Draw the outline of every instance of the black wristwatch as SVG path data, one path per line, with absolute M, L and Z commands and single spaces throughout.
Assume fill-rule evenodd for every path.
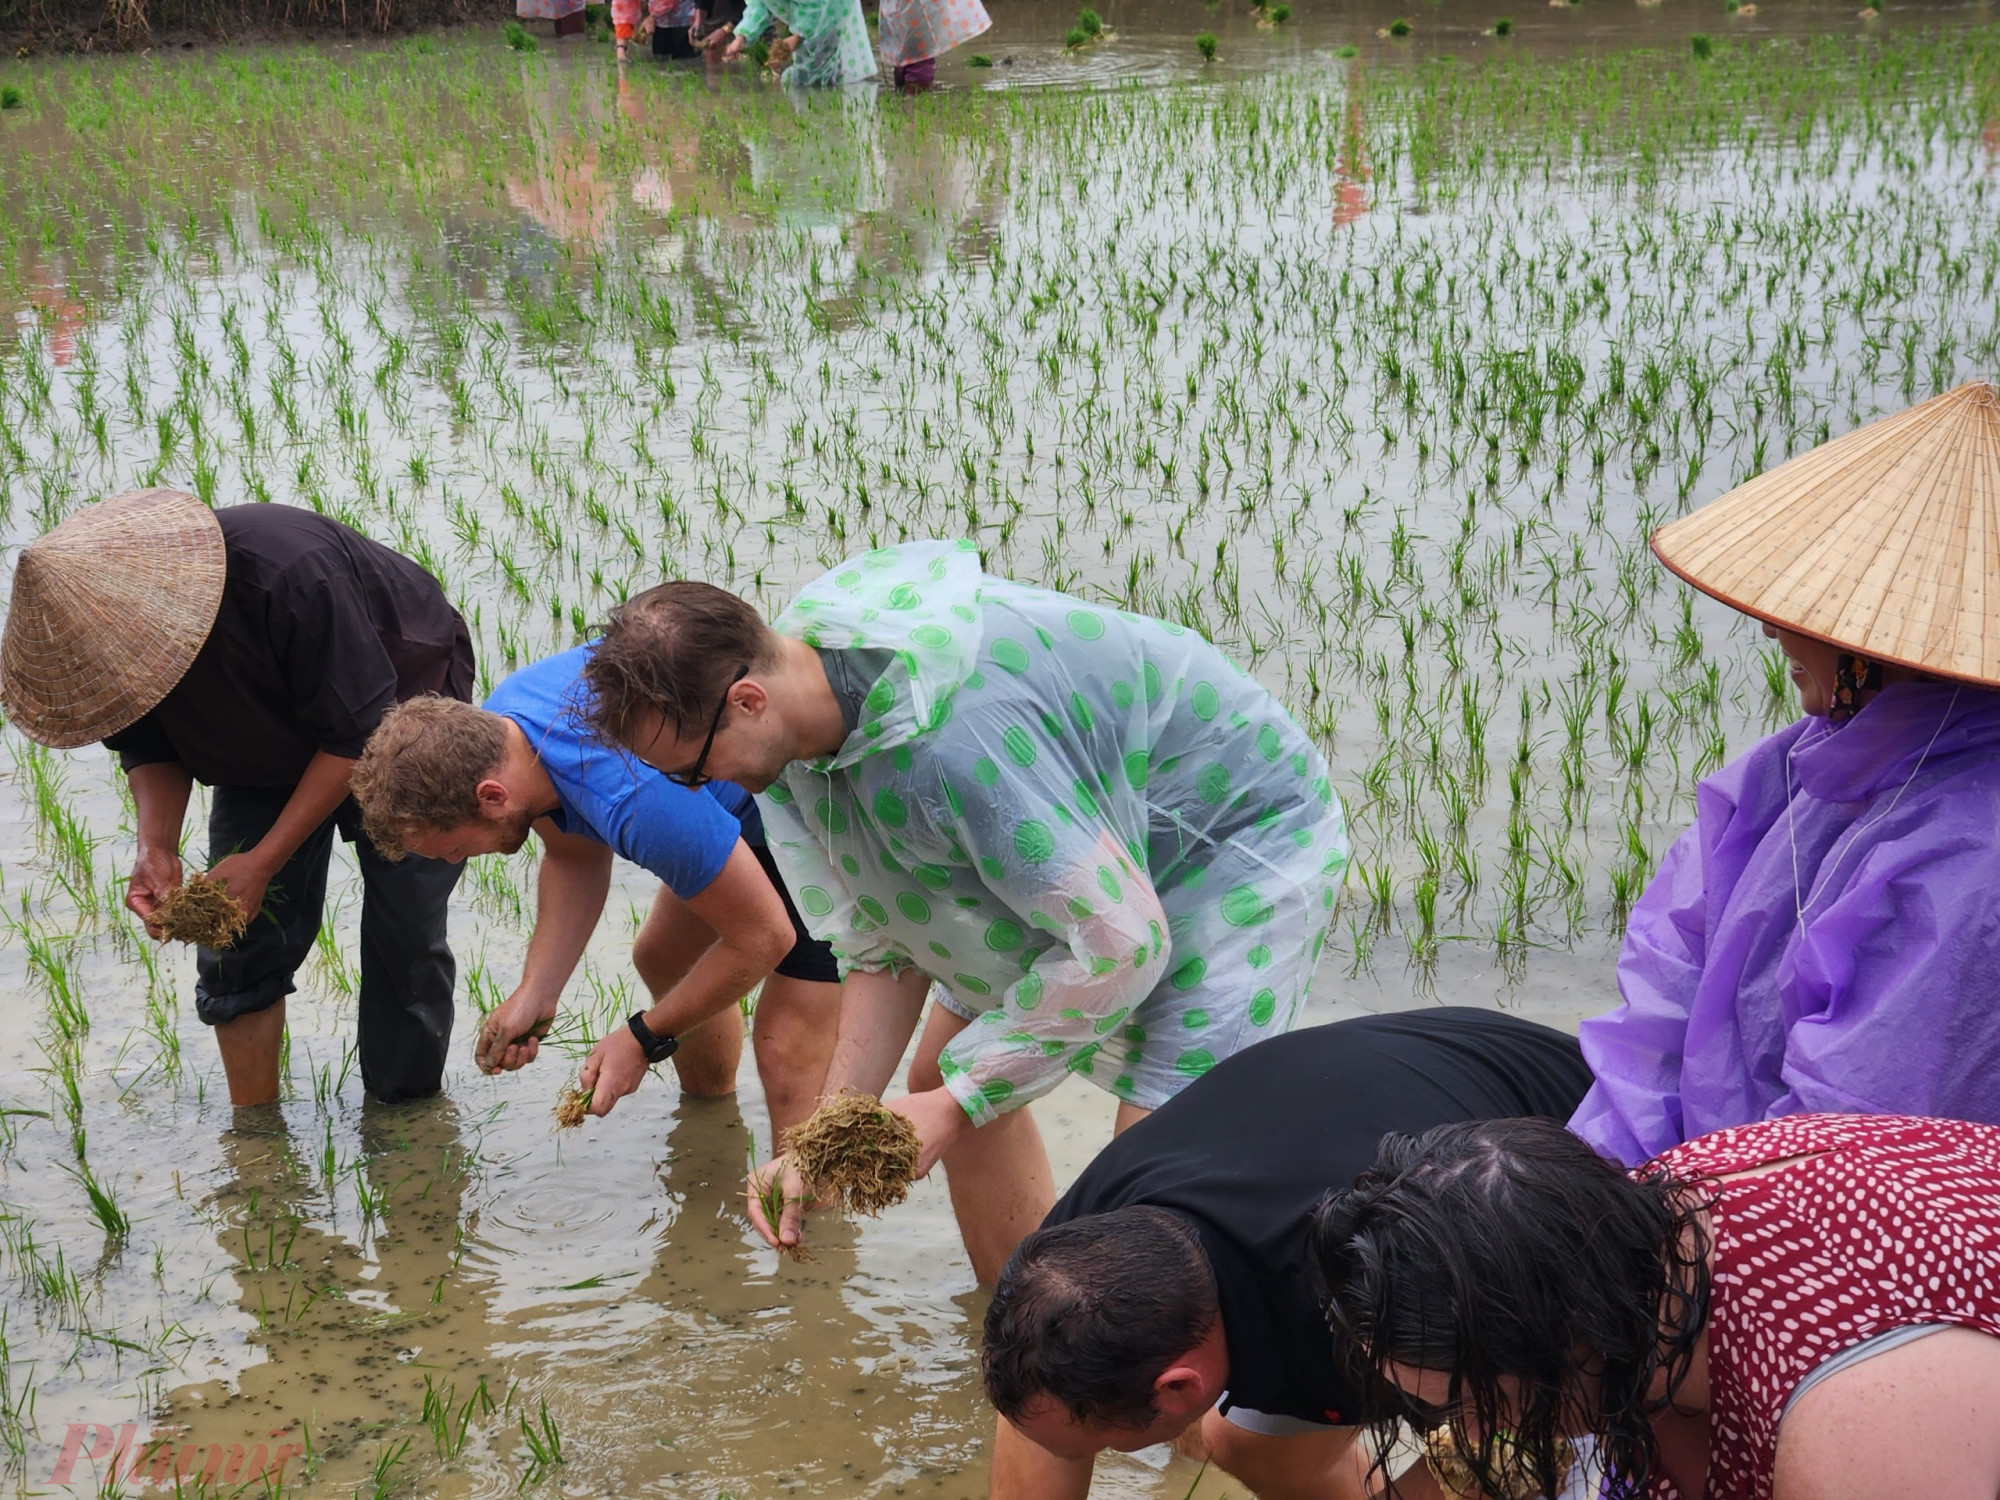
M 678 1037 L 672 1035 L 658 1036 L 645 1023 L 643 1011 L 632 1015 L 628 1020 L 628 1027 L 641 1047 L 649 1065 L 656 1065 L 672 1057 L 680 1045 Z

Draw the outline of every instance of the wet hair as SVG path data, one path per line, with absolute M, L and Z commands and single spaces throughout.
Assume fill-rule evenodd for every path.
M 738 668 L 769 665 L 776 657 L 776 637 L 751 605 L 720 588 L 696 581 L 673 581 L 650 588 L 615 609 L 601 629 L 601 639 L 583 669 L 592 700 L 587 711 L 587 724 L 601 739 L 629 747 L 648 721 L 656 717 L 682 737 L 704 734 Z
M 1445 1125 L 1419 1136 L 1387 1135 L 1351 1190 L 1330 1193 L 1315 1212 L 1307 1243 L 1338 1350 L 1359 1386 L 1388 1395 L 1391 1414 L 1426 1429 L 1448 1421 L 1473 1472 L 1495 1489 L 1504 1472 L 1524 1473 L 1555 1494 L 1566 1433 L 1594 1432 L 1613 1498 L 1642 1495 L 1657 1470 L 1658 1451 L 1650 1423 L 1684 1379 L 1707 1318 L 1709 1283 L 1703 1194 L 1661 1172 L 1629 1176 L 1552 1120 L 1514 1119 Z M 1452 1372 L 1449 1408 L 1430 1408 L 1388 1386 L 1391 1363 Z M 1665 1395 L 1649 1395 L 1664 1370 Z
M 1177 1214 L 1140 1204 L 1047 1227 L 1023 1239 L 1004 1268 L 985 1316 L 981 1371 L 989 1398 L 1000 1415 L 1015 1421 L 1039 1398 L 1052 1401 L 1073 1418 L 1143 1427 L 1157 1416 L 1155 1379 L 1206 1339 L 1219 1317 L 1215 1277 L 1194 1229 Z
M 403 857 L 411 841 L 428 833 L 450 831 L 481 818 L 476 786 L 500 765 L 506 748 L 504 718 L 453 698 L 429 694 L 392 706 L 370 737 L 353 770 L 349 789 L 362 813 L 365 832 L 376 848 L 392 861 Z

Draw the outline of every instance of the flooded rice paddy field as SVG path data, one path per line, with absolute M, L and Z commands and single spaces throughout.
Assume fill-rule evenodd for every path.
M 1240 3 L 1103 7 L 1114 36 L 1068 54 L 1068 11 L 996 0 L 997 31 L 949 61 L 939 93 L 802 98 L 749 76 L 611 63 L 589 42 L 513 54 L 494 35 L 0 66 L 24 105 L 0 114 L 0 541 L 16 547 L 89 499 L 144 483 L 318 507 L 423 560 L 474 624 L 483 682 L 578 639 L 618 598 L 667 574 L 707 577 L 775 605 L 826 561 L 905 536 L 976 536 L 995 569 L 1189 623 L 1249 662 L 1328 747 L 1358 854 L 1314 1001 L 1316 1017 L 1451 999 L 1505 1005 L 1565 1024 L 1610 1004 L 1622 914 L 1690 810 L 1695 780 L 1795 711 L 1778 659 L 1753 629 L 1671 583 L 1644 550 L 1651 527 L 1816 441 L 2000 366 L 2000 28 L 1990 7 L 1617 5 L 1538 8 L 1491 36 L 1502 6 L 1316 7 L 1266 28 Z M 465 1000 L 446 1098 L 418 1109 L 364 1105 L 349 1045 L 356 960 L 351 866 L 293 1012 L 286 1102 L 232 1119 L 183 951 L 155 950 L 120 909 L 132 815 L 104 752 L 46 753 L 7 731 L 0 789 L 0 1468 L 17 1491 L 96 1492 L 120 1433 L 167 1446 L 115 1489 L 241 1490 L 258 1446 L 290 1455 L 285 1490 L 342 1495 L 975 1496 L 984 1490 L 975 1290 L 936 1181 L 881 1222 L 814 1225 L 815 1261 L 782 1265 L 747 1232 L 738 1197 L 745 1159 L 770 1143 L 753 1076 L 734 1102 L 683 1102 L 659 1082 L 579 1132 L 551 1130 L 564 1057 L 491 1081 L 470 1066 L 472 1020 L 512 986 L 533 902 L 531 858 L 477 862 L 453 920 Z M 626 870 L 563 1023 L 570 1058 L 639 1002 L 625 951 L 650 890 Z M 1036 1107 L 1067 1177 L 1108 1134 L 1104 1099 L 1076 1084 Z M 1102 1465 L 1099 1494 L 1180 1498 L 1197 1475 L 1161 1453 Z

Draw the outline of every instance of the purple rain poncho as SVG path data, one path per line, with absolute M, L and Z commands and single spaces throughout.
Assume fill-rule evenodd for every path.
M 1677 841 L 1632 914 L 1618 968 L 1622 1006 L 1581 1026 L 1582 1051 L 1598 1079 L 1571 1124 L 1598 1151 L 1632 1165 L 1713 1129 L 1806 1111 L 1896 1113 L 2000 1124 L 2000 691 L 1940 681 L 1891 684 L 1844 727 L 1809 717 L 1768 738 L 1698 787 L 1696 823 Z M 1787 816 L 1787 755 L 1793 797 Z

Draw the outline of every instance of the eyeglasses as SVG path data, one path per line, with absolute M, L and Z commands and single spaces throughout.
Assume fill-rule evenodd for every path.
M 730 681 L 716 710 L 699 755 L 691 767 L 684 771 L 665 773 L 669 781 L 687 788 L 698 788 L 708 783 L 710 779 L 703 770 L 735 685 L 746 678 L 750 670 L 749 664 L 738 667 Z

